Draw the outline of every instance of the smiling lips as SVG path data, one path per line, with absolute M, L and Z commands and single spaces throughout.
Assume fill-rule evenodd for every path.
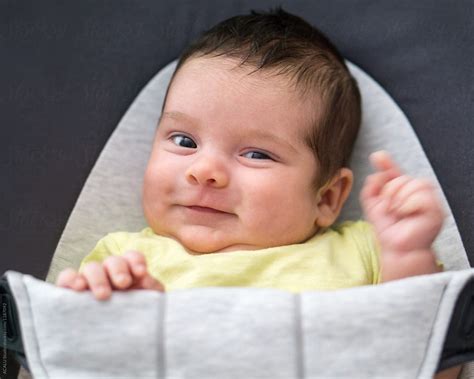
M 197 206 L 188 206 L 185 208 L 191 209 L 191 210 L 203 213 L 218 214 L 230 214 L 227 212 L 221 211 L 213 208 Z

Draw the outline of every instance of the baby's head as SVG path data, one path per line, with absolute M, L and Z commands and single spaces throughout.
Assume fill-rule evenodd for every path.
M 155 233 L 176 239 L 192 252 L 201 253 L 236 250 L 252 250 L 304 242 L 320 230 L 334 223 L 351 190 L 353 178 L 347 164 L 360 126 L 360 95 L 355 81 L 349 73 L 341 56 L 327 38 L 300 18 L 278 9 L 272 12 L 233 17 L 213 27 L 183 53 L 169 85 L 144 180 L 143 206 L 146 219 Z

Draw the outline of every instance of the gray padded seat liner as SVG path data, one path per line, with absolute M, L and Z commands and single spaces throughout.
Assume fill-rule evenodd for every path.
M 18 308 L 25 350 L 34 378 L 197 378 L 204 379 L 227 378 L 431 378 L 435 372 L 454 305 L 459 293 L 469 279 L 474 279 L 474 270 L 470 269 L 409 278 L 376 286 L 365 286 L 343 290 L 297 294 L 271 289 L 229 288 L 208 288 L 173 291 L 167 294 L 142 290 L 114 293 L 110 301 L 102 302 L 92 299 L 90 292 L 76 293 L 13 271 L 7 272 L 7 278 Z

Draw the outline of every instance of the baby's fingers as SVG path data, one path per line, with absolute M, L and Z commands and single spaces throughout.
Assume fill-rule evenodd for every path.
M 369 158 L 373 167 L 377 170 L 380 171 L 394 170 L 394 171 L 398 172 L 398 175 L 401 175 L 401 170 L 391 157 L 388 152 L 381 150 L 383 151 L 378 151 L 371 154 Z
M 135 251 L 129 251 L 122 256 L 127 262 L 132 274 L 136 278 L 144 278 L 147 273 L 146 260 L 143 254 L 139 252 Z
M 382 190 L 386 184 L 395 178 L 399 176 L 398 170 L 388 170 L 386 171 L 378 172 L 370 175 L 365 179 L 364 185 L 361 191 L 360 198 L 361 202 L 366 204 L 381 195 Z
M 83 274 L 93 294 L 97 299 L 101 300 L 105 300 L 111 296 L 111 288 L 107 274 L 102 264 L 95 262 L 93 262 L 86 265 L 83 270 Z
M 420 212 L 430 212 L 434 214 L 437 213 L 442 214 L 441 208 L 436 201 L 436 199 L 432 196 L 431 192 L 425 191 L 417 191 L 406 198 L 403 202 L 395 204 L 392 209 L 396 213 L 401 216 L 408 216 L 408 215 Z
M 59 275 L 56 281 L 56 285 L 60 287 L 72 289 L 78 291 L 82 291 L 87 288 L 87 284 L 85 280 L 80 273 L 76 272 L 73 268 L 69 268 L 62 271 Z
M 370 155 L 370 160 L 372 164 L 377 171 L 367 177 L 365 181 L 359 197 L 364 212 L 368 217 L 377 215 L 381 215 L 386 212 L 389 202 L 384 194 L 386 185 L 402 175 L 400 168 L 396 165 L 387 152 L 383 151 L 379 151 Z
M 109 256 L 103 263 L 103 265 L 113 286 L 118 289 L 125 289 L 131 286 L 133 282 L 133 280 L 128 263 L 123 257 L 119 256 Z
M 401 193 L 401 190 L 411 183 L 413 183 L 413 178 L 406 175 L 402 175 L 397 177 L 385 184 L 381 191 L 381 195 L 392 201 Z
M 386 195 L 390 197 L 391 201 L 391 209 L 400 208 L 405 203 L 411 201 L 410 199 L 414 196 L 422 196 L 432 200 L 433 206 L 438 204 L 433 184 L 428 179 L 416 179 L 404 176 L 401 180 L 397 181 L 397 179 L 393 180 L 394 184 L 390 183 L 387 187 Z

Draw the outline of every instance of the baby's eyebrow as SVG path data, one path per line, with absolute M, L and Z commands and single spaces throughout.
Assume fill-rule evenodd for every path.
M 243 136 L 249 137 L 250 136 L 262 139 L 268 139 L 272 141 L 277 144 L 286 146 L 294 152 L 298 153 L 298 150 L 290 143 L 286 140 L 274 134 L 268 133 L 259 129 L 249 128 L 241 130 L 243 131 L 241 138 L 245 138 Z M 174 119 L 179 121 L 182 120 L 197 124 L 197 120 L 193 117 L 186 114 L 182 112 L 176 111 L 169 111 L 167 112 L 163 112 L 160 118 L 160 120 L 164 118 L 169 118 Z
M 247 138 L 249 136 L 261 139 L 266 139 L 270 140 L 279 145 L 282 145 L 287 147 L 293 151 L 294 152 L 298 153 L 298 150 L 289 142 L 285 139 L 280 137 L 275 134 L 268 133 L 259 129 L 250 129 L 246 134 Z
M 163 112 L 160 118 L 161 119 L 166 118 L 170 118 L 178 120 L 184 120 L 194 122 L 194 118 L 182 112 L 176 111 L 170 111 L 166 112 Z

